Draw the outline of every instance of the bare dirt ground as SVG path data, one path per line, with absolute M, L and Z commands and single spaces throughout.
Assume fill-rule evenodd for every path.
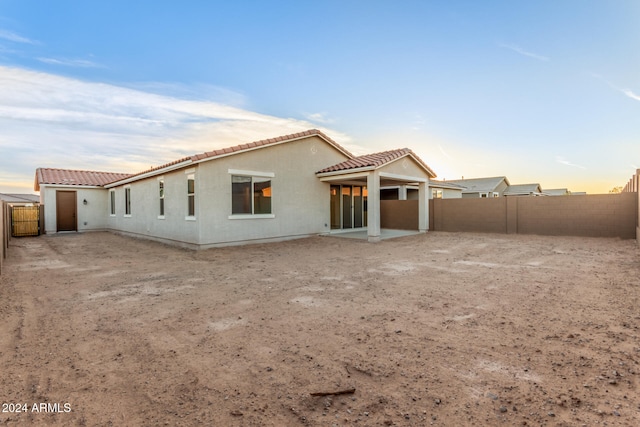
M 375 244 L 332 237 L 319 237 L 282 243 L 218 249 L 195 252 L 103 232 L 14 239 L 0 282 L 0 425 L 173 426 L 388 426 L 541 425 L 545 426 L 640 425 L 639 363 L 640 359 L 640 251 L 632 240 L 438 233 L 405 237 Z M 310 393 L 342 392 L 346 394 L 314 396 Z

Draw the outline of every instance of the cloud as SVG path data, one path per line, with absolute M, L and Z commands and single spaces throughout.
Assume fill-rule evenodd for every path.
M 31 44 L 38 44 L 38 42 L 29 39 L 7 30 L 0 29 L 0 39 L 8 40 L 9 41 L 18 43 Z
M 103 68 L 105 67 L 92 61 L 80 59 L 58 59 L 54 58 L 38 57 L 37 60 L 41 62 L 54 65 L 69 66 L 73 67 L 90 68 Z
M 628 97 L 635 100 L 640 101 L 640 95 L 639 95 L 628 89 L 624 89 L 620 91 Z
M 21 176 L 25 192 L 33 186 L 33 173 L 37 167 L 77 168 L 119 172 L 136 172 L 189 155 L 272 137 L 298 132 L 315 127 L 323 131 L 349 150 L 354 150 L 351 139 L 345 134 L 294 118 L 283 118 L 262 114 L 216 102 L 170 96 L 109 84 L 89 82 L 20 68 L 0 66 L 0 170 L 14 176 Z
M 506 44 L 500 43 L 498 46 L 502 48 L 508 49 L 513 51 L 524 56 L 530 57 L 536 59 L 540 61 L 550 61 L 550 58 L 545 56 L 530 52 L 514 44 Z
M 635 100 L 640 101 L 640 95 L 636 93 L 629 89 L 624 89 L 619 87 L 600 75 L 596 73 L 591 73 L 592 77 L 602 81 L 608 85 L 612 89 L 623 94 L 628 97 Z
M 328 117 L 327 118 L 327 113 L 311 113 L 305 115 L 305 118 L 310 121 L 316 123 L 329 124 L 334 122 L 334 120 Z
M 566 160 L 562 157 L 561 156 L 557 156 L 556 158 L 556 162 L 564 165 L 578 168 L 582 169 L 586 169 L 586 167 L 572 163 Z
M 438 145 L 438 147 L 440 151 L 447 159 L 451 159 L 451 156 L 447 154 L 441 145 Z

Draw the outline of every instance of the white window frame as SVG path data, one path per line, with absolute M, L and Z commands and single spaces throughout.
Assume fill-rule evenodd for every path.
M 109 213 L 110 217 L 115 217 L 116 215 L 116 200 L 115 191 L 116 190 L 113 189 L 109 190 Z
M 196 203 L 196 172 L 195 168 L 185 170 L 185 174 L 187 177 L 187 214 L 185 217 L 185 221 L 196 221 L 196 210 L 197 212 Z M 189 189 L 188 186 L 189 180 L 193 180 L 193 193 L 189 193 Z M 189 211 L 190 201 L 191 198 L 193 198 L 193 215 L 190 215 Z
M 131 187 L 132 186 L 128 185 L 124 187 L 125 202 L 125 206 L 124 213 L 125 211 L 124 217 L 128 217 L 127 218 L 132 216 L 132 210 L 131 203 L 132 199 L 131 194 Z
M 159 201 L 159 214 L 157 218 L 162 220 L 165 219 L 165 212 L 166 208 L 165 203 L 165 194 L 166 190 L 164 178 L 163 176 L 157 178 L 158 183 L 158 187 L 159 195 L 158 193 Z

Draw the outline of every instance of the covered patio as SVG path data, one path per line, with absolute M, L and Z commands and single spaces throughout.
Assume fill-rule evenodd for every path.
M 429 179 L 435 177 L 435 173 L 418 157 L 409 149 L 405 148 L 357 157 L 319 171 L 315 174 L 322 182 L 330 183 L 331 199 L 331 226 L 332 232 L 352 230 L 360 235 L 366 233 L 367 241 L 376 242 L 382 239 L 380 208 L 380 190 L 382 186 L 418 186 L 418 205 L 419 219 L 417 232 L 427 232 L 429 223 L 428 194 Z
M 382 228 L 380 231 L 379 240 L 384 240 L 407 236 L 421 234 L 424 232 L 417 230 L 403 230 Z M 333 237 L 353 239 L 360 240 L 368 240 L 368 231 L 365 229 L 359 229 L 361 230 L 347 231 L 341 231 L 329 233 L 327 236 Z

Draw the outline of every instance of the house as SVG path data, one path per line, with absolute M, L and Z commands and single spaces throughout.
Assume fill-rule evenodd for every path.
M 559 196 L 570 195 L 573 193 L 566 188 L 559 188 L 557 189 L 547 189 L 543 190 L 543 193 L 548 196 Z
M 465 187 L 455 183 L 448 181 L 430 180 L 431 198 L 436 199 L 463 198 L 462 193 L 465 189 Z
M 319 130 L 308 131 L 254 142 L 186 157 L 136 174 L 125 174 L 40 168 L 36 172 L 36 188 L 45 207 L 45 228 L 48 233 L 66 231 L 109 230 L 193 248 L 205 248 L 254 242 L 268 242 L 328 233 L 343 230 L 366 229 L 369 241 L 380 240 L 380 187 L 397 185 L 416 187 L 418 195 L 419 230 L 426 233 L 428 226 L 428 184 L 435 174 L 420 158 L 407 148 L 356 157 Z
M 503 196 L 541 196 L 545 195 L 542 190 L 540 184 L 535 183 L 533 184 L 523 184 L 511 185 L 504 191 Z
M 39 204 L 40 199 L 38 195 L 28 194 L 16 194 L 0 193 L 0 201 L 3 201 L 12 206 L 33 206 Z
M 455 184 L 463 187 L 461 198 L 484 198 L 501 197 L 509 186 L 510 184 L 507 178 L 503 176 L 498 177 L 480 178 L 471 179 L 449 180 L 445 182 L 451 184 Z

